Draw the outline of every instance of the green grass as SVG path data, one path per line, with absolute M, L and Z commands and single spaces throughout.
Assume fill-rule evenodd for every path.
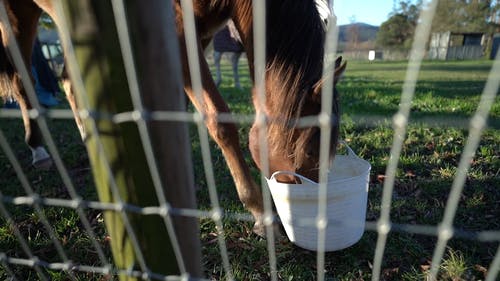
M 423 62 L 412 107 L 409 126 L 397 172 L 390 218 L 394 224 L 436 226 L 441 221 L 459 160 L 468 135 L 469 119 L 474 113 L 491 66 L 491 61 L 462 61 L 458 62 Z M 363 158 L 372 164 L 367 221 L 375 222 L 379 217 L 383 182 L 393 138 L 391 119 L 398 108 L 406 67 L 406 62 L 349 62 L 345 76 L 338 87 L 341 93 L 342 113 L 341 137 Z M 469 171 L 454 222 L 454 227 L 466 234 L 489 230 L 500 230 L 500 193 L 498 189 L 500 185 L 500 97 L 493 104 L 486 129 Z M 424 280 L 430 265 L 437 237 L 407 232 L 390 232 L 385 250 L 381 276 L 383 280 Z M 236 280 L 269 280 L 270 272 L 266 241 L 251 233 L 252 223 L 225 219 L 224 226 L 231 267 Z M 440 269 L 439 280 L 483 280 L 498 246 L 499 242 L 481 242 L 476 238 L 454 237 L 450 241 Z M 325 254 L 325 274 L 327 280 L 370 280 L 377 235 L 375 231 L 368 230 L 357 244 L 343 250 Z M 86 154 L 75 127 L 71 121 L 52 120 L 50 125 L 53 135 L 79 193 L 87 200 L 96 200 Z M 44 212 L 57 232 L 70 259 L 86 265 L 99 265 L 99 261 L 75 212 L 68 209 L 49 207 Z M 30 153 L 24 144 L 20 120 L 3 120 L 0 126 L 14 148 L 35 191 L 44 197 L 68 198 L 68 194 L 56 171 L 38 172 L 30 168 Z M 317 275 L 315 253 L 296 247 L 284 238 L 276 243 L 277 271 L 280 280 L 314 280 Z M 44 260 L 54 262 L 61 261 L 32 207 L 6 205 L 35 255 Z M 242 91 L 233 87 L 230 65 L 223 59 L 223 79 L 220 90 L 234 112 L 243 114 L 252 113 L 248 70 L 244 62 L 240 66 Z M 231 177 L 218 147 L 210 140 L 217 188 L 222 207 L 230 213 L 246 212 L 238 199 Z M 225 274 L 222 265 L 214 222 L 203 218 L 200 222 L 204 269 L 207 277 L 216 280 L 224 278 Z M 197 195 L 200 208 L 209 210 L 210 206 L 196 128 L 191 125 L 195 182 L 200 189 Z M 24 192 L 4 154 L 0 152 L 0 187 L 4 196 L 24 196 Z M 0 250 L 13 257 L 25 257 L 10 227 L 0 218 Z M 99 240 L 110 256 L 101 214 L 94 210 L 87 210 L 87 215 Z M 240 124 L 241 141 L 247 161 L 257 182 L 260 174 L 253 164 L 246 145 L 249 124 Z M 37 280 L 34 271 L 20 266 L 11 266 L 21 280 Z M 50 275 L 53 280 L 67 280 L 64 273 L 51 271 Z M 100 275 L 76 274 L 82 280 L 100 280 Z M 0 266 L 0 279 L 5 279 L 5 270 Z

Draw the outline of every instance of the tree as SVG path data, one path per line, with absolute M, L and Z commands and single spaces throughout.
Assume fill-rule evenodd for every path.
M 414 30 L 413 24 L 409 21 L 407 16 L 402 14 L 395 14 L 382 24 L 379 31 L 377 35 L 377 45 L 388 48 L 397 49 L 408 49 L 411 45 L 411 40 Z
M 402 14 L 407 16 L 409 21 L 416 24 L 417 23 L 421 7 L 422 7 L 422 0 L 418 0 L 415 4 L 411 4 L 412 1 L 407 0 L 405 1 L 401 1 L 399 7 L 395 9 L 396 10 L 392 13 L 397 13 Z
M 499 32 L 500 32 L 500 1 L 498 0 L 493 4 L 492 5 L 491 10 L 491 14 L 489 20 L 489 22 L 492 33 Z
M 411 4 L 411 1 L 401 1 L 399 6 L 391 13 L 389 19 L 382 24 L 377 35 L 377 45 L 387 48 L 403 50 L 410 49 L 415 29 L 417 24 L 421 2 L 420 0 L 415 4 Z
M 441 0 L 438 4 L 432 27 L 432 32 L 444 32 L 448 31 L 457 32 L 491 32 L 492 27 L 491 23 L 494 23 L 496 19 L 494 19 L 495 9 L 498 5 L 498 2 L 495 6 L 491 0 Z

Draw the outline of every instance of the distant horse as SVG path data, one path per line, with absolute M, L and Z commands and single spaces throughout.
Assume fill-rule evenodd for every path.
M 265 92 L 267 101 L 265 106 L 260 106 L 254 91 L 253 101 L 256 112 L 265 114 L 271 121 L 266 132 L 260 131 L 257 124 L 252 125 L 249 135 L 249 148 L 255 163 L 262 171 L 262 160 L 259 153 L 259 136 L 264 135 L 267 140 L 269 152 L 268 158 L 269 170 L 264 172 L 270 173 L 280 170 L 292 171 L 317 181 L 318 173 L 320 131 L 318 127 L 305 128 L 296 126 L 299 117 L 317 115 L 321 109 L 321 89 L 325 80 L 322 76 L 325 36 L 324 22 L 320 14 L 326 12 L 317 7 L 325 6 L 323 0 L 266 0 L 266 53 Z M 248 58 L 252 80 L 254 67 L 252 0 L 194 0 L 194 12 L 198 31 L 200 66 L 202 77 L 202 102 L 196 98 L 193 91 L 188 67 L 180 0 L 174 0 L 173 4 L 176 12 L 176 27 L 183 66 L 184 90 L 196 108 L 206 116 L 205 122 L 210 134 L 221 149 L 233 177 L 240 199 L 256 220 L 254 231 L 263 234 L 263 202 L 260 186 L 254 182 L 240 147 L 236 124 L 218 122 L 217 115 L 230 112 L 211 76 L 209 67 L 203 55 L 203 49 L 207 46 L 216 30 L 223 25 L 228 19 L 232 19 L 241 37 L 244 48 Z M 33 165 L 46 164 L 50 161 L 50 157 L 43 147 L 41 134 L 36 122 L 30 119 L 28 112 L 32 107 L 21 84 L 20 76 L 9 62 L 5 47 L 9 39 L 2 23 L 0 29 L 3 44 L 0 48 L 0 79 L 1 93 L 12 93 L 21 107 L 25 128 L 25 140 L 33 152 Z M 56 24 L 61 24 L 53 9 L 51 0 L 4 0 L 18 42 L 27 65 L 29 65 L 39 17 L 43 10 L 53 17 Z M 332 122 L 330 149 L 330 157 L 334 156 L 338 135 L 339 122 Z M 338 58 L 335 65 L 334 88 L 346 65 Z M 335 120 L 339 121 L 338 94 L 335 90 L 330 94 L 334 95 L 332 112 Z M 70 88 L 66 82 L 65 90 L 73 111 L 77 110 L 75 99 Z M 296 182 L 293 176 L 283 175 L 279 180 L 286 182 Z M 83 134 L 80 118 L 75 114 L 76 121 Z
M 232 54 L 230 56 L 233 75 L 234 84 L 236 88 L 241 89 L 241 86 L 239 80 L 238 65 L 239 59 L 242 54 L 244 50 L 241 41 L 241 39 L 236 28 L 231 20 L 229 20 L 222 30 L 218 31 L 213 38 L 214 58 L 214 62 L 216 70 L 216 78 L 215 83 L 218 88 L 222 81 L 222 77 L 221 72 L 220 63 L 223 53 L 228 52 Z

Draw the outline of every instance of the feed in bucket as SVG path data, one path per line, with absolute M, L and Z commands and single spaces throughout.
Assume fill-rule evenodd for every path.
M 358 157 L 345 142 L 347 155 L 336 155 L 329 171 L 327 183 L 326 215 L 328 219 L 325 230 L 325 251 L 334 251 L 344 249 L 358 242 L 363 234 L 365 225 L 368 189 L 368 182 L 371 165 L 366 161 Z M 317 225 L 319 184 L 309 179 L 295 173 L 287 171 L 274 172 L 267 182 L 275 205 L 289 240 L 300 247 L 314 251 L 318 250 L 318 229 Z M 281 183 L 275 179 L 279 174 L 292 174 L 301 180 L 300 184 Z

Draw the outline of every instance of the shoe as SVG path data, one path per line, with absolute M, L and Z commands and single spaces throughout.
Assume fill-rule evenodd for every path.
M 10 109 L 18 109 L 20 108 L 19 105 L 15 99 L 11 97 L 8 97 L 5 102 L 4 107 Z

